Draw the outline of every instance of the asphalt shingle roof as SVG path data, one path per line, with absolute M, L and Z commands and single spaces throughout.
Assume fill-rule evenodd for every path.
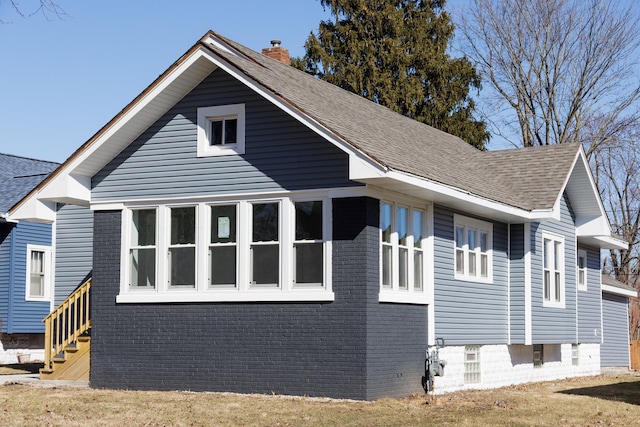
M 6 213 L 13 205 L 19 201 L 41 182 L 54 170 L 60 165 L 57 163 L 26 158 L 0 153 L 0 213 Z
M 216 54 L 290 105 L 318 122 L 350 145 L 389 169 L 407 173 L 462 190 L 487 199 L 526 210 L 552 208 L 570 171 L 579 149 L 578 145 L 564 145 L 486 152 L 478 150 L 457 137 L 403 116 L 377 104 L 254 51 L 213 32 L 211 34 L 240 53 L 244 58 L 206 44 Z

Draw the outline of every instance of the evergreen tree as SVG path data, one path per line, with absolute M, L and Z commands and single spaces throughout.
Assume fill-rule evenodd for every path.
M 465 58 L 451 58 L 447 51 L 454 29 L 449 16 L 443 9 L 445 0 L 320 0 L 323 7 L 331 9 L 332 19 L 320 22 L 317 36 L 312 32 L 305 44 L 306 55 L 302 58 L 293 58 L 292 65 L 333 84 L 385 106 L 399 113 L 460 137 L 481 150 L 489 139 L 485 123 L 473 118 L 474 102 L 469 96 L 470 87 L 480 89 L 480 79 L 471 63 Z

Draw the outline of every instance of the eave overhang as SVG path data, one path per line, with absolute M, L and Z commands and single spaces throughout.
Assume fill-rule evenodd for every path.
M 617 295 L 635 298 L 638 296 L 637 290 L 627 289 L 609 285 L 602 283 L 601 288 L 602 292 L 605 292 Z

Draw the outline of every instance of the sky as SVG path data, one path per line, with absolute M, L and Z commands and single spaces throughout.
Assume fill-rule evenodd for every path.
M 0 87 L 0 152 L 48 161 L 63 162 L 78 148 L 87 141 L 204 35 L 209 30 L 213 30 L 257 51 L 270 46 L 270 39 L 280 39 L 292 56 L 304 56 L 304 43 L 311 31 L 317 32 L 319 21 L 331 17 L 318 0 L 246 0 L 242 1 L 198 0 L 56 0 L 67 15 L 61 18 L 39 14 L 23 18 L 15 13 L 7 0 L 0 0 Z M 38 0 L 18 0 L 22 11 L 27 15 L 38 7 Z M 455 11 L 465 4 L 465 0 L 448 0 L 447 11 Z

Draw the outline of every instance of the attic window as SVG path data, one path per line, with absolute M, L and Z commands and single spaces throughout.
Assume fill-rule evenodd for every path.
M 198 108 L 197 113 L 198 128 L 197 131 L 197 157 L 233 155 L 244 154 L 245 148 L 244 128 L 245 124 L 244 109 L 244 104 L 234 104 L 228 105 Z

